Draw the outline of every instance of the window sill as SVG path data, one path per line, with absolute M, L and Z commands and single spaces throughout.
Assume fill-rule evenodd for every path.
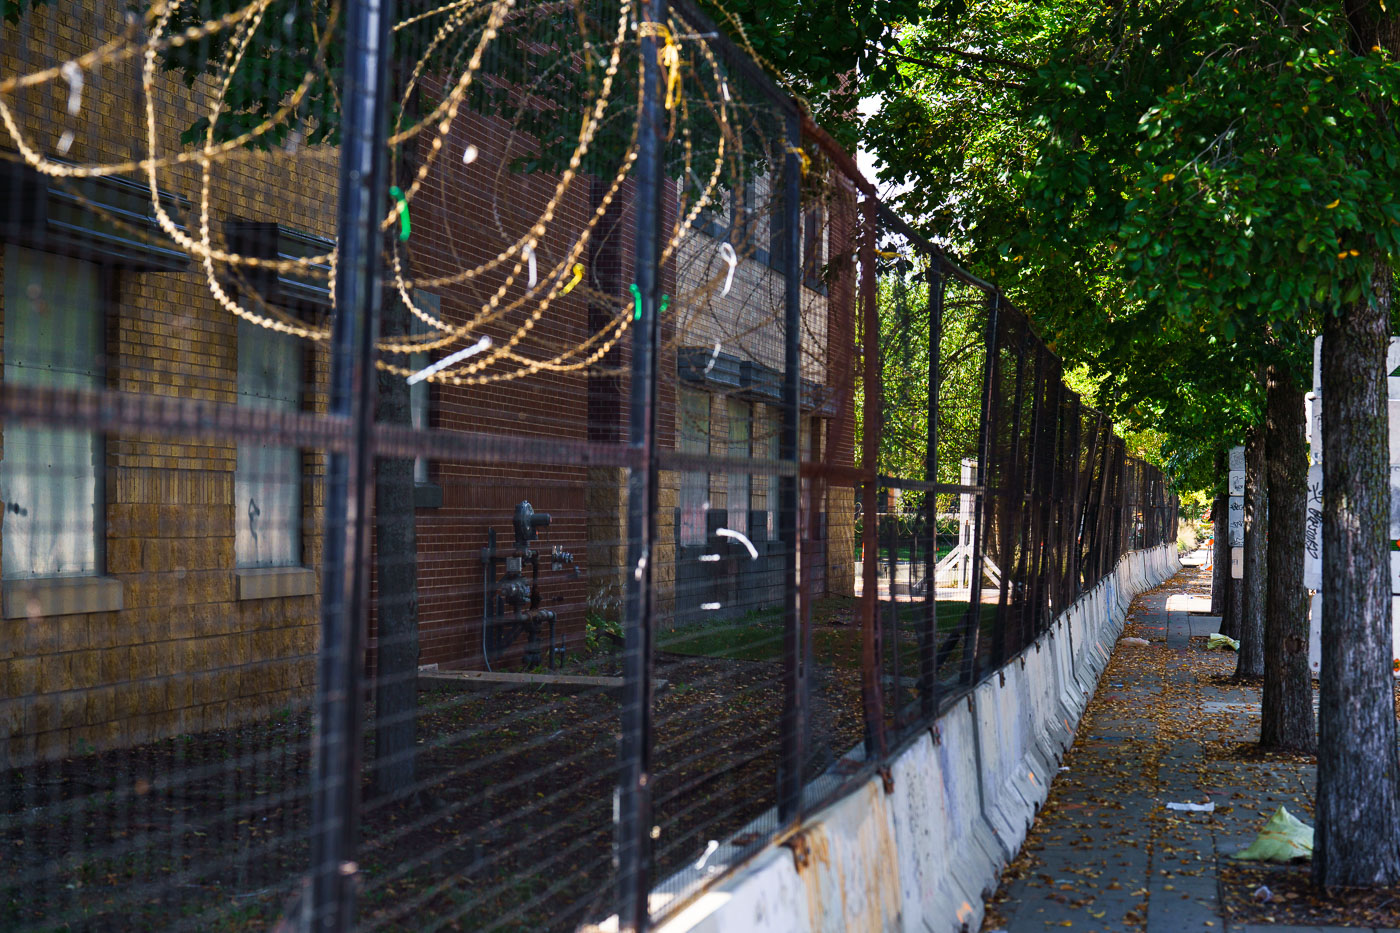
M 420 483 L 415 484 L 413 501 L 415 508 L 428 508 L 432 509 L 441 508 L 443 503 L 443 491 L 440 485 L 433 483 Z
M 301 566 L 287 566 L 283 567 L 251 568 L 236 570 L 237 597 L 239 601 L 273 598 L 285 598 L 312 595 L 317 593 L 317 580 L 315 571 Z
M 9 619 L 80 614 L 115 611 L 123 609 L 123 587 L 120 581 L 107 577 L 86 576 L 82 577 L 60 577 L 3 581 L 3 617 Z

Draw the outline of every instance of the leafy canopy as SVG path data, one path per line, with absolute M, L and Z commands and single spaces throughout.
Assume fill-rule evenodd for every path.
M 1374 256 L 1393 260 L 1400 245 L 1399 142 L 1389 113 L 1400 89 L 1400 69 L 1379 49 L 1351 50 L 1341 3 L 1302 6 L 1189 0 L 1104 7 L 1082 4 L 972 3 L 946 17 L 925 19 L 902 34 L 904 63 L 875 126 L 887 179 L 912 184 L 904 205 L 922 216 L 931 232 L 950 240 L 977 272 L 1004 284 L 1070 364 L 1085 363 L 1101 380 L 1114 417 L 1166 432 L 1162 449 L 1170 465 L 1200 479 L 1219 447 L 1231 443 L 1259 416 L 1255 374 L 1269 362 L 1302 379 L 1309 367 L 1308 345 L 1322 315 L 1367 295 Z

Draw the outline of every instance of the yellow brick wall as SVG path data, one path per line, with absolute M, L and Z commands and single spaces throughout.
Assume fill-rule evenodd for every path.
M 831 486 L 827 488 L 826 499 L 828 539 L 827 562 L 827 590 L 832 595 L 855 597 L 854 551 L 855 545 L 855 490 L 850 487 Z
M 0 752 L 13 764 L 88 748 L 103 750 L 179 733 L 216 729 L 308 701 L 314 688 L 318 601 L 315 596 L 238 602 L 234 561 L 234 441 L 113 435 L 105 443 L 106 575 L 121 582 L 124 608 L 116 612 L 4 620 L 0 636 Z M 235 404 L 237 380 L 236 318 L 214 301 L 197 263 L 178 273 L 118 269 L 106 313 L 110 322 L 106 367 L 109 387 L 126 392 Z M 145 127 L 138 58 L 87 72 L 80 117 L 66 114 L 67 84 L 62 80 L 5 96 L 30 144 L 55 157 L 54 145 L 65 127 L 76 137 L 65 159 L 82 163 L 116 163 L 144 156 Z M 328 151 L 256 157 L 244 153 L 215 169 L 210 195 L 211 225 L 217 231 L 226 219 L 268 221 L 324 238 L 333 234 L 335 217 L 335 152 Z M 0 77 L 54 66 L 97 46 L 119 28 L 119 6 L 85 3 L 40 6 L 19 25 L 0 26 Z M 201 111 L 208 83 L 188 89 L 170 75 L 158 73 L 153 93 L 160 146 L 166 154 L 179 148 L 178 135 Z M 322 454 L 306 452 L 304 459 L 302 564 L 319 570 Z M 306 342 L 304 408 L 324 411 L 325 352 Z M 199 168 L 192 162 L 160 172 L 161 191 L 199 201 Z M 13 151 L 17 142 L 0 131 L 0 147 Z

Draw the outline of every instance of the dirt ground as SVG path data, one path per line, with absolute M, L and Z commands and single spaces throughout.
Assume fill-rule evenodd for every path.
M 309 857 L 312 716 L 305 708 L 283 711 L 269 720 L 115 752 L 93 753 L 0 775 L 0 928 L 47 930 L 247 930 L 268 928 L 297 896 Z M 365 801 L 362 813 L 358 907 L 361 928 L 388 930 L 571 930 L 614 909 L 613 802 L 619 723 L 618 699 L 604 690 L 566 694 L 529 688 L 494 692 L 435 689 L 420 692 L 418 784 L 400 799 Z M 654 702 L 653 784 L 656 882 L 701 857 L 709 840 L 729 837 L 775 803 L 782 664 L 757 635 L 735 636 L 762 623 L 752 618 L 733 623 L 730 636 L 658 651 L 654 677 L 667 683 Z M 836 600 L 815 612 L 816 656 L 806 774 L 817 774 L 862 740 L 858 630 L 849 601 Z M 591 673 L 618 674 L 618 656 L 605 653 L 574 663 Z M 363 753 L 369 762 L 374 752 L 372 730 Z

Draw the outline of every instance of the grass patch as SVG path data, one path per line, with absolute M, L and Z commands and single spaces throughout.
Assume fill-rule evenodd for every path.
M 747 613 L 743 616 L 667 627 L 658 635 L 658 650 L 685 656 L 757 662 L 779 662 L 783 656 L 784 628 L 781 610 L 772 609 Z M 817 601 L 813 608 L 813 651 L 818 664 L 855 670 L 860 670 L 862 645 L 858 600 L 854 598 L 828 597 Z M 917 631 L 925 609 L 923 603 L 901 603 L 898 610 L 899 638 L 902 663 L 917 665 Z M 938 630 L 943 633 L 954 632 L 962 624 L 968 605 L 965 601 L 950 600 L 937 602 Z M 994 618 L 997 606 L 983 605 L 983 619 Z M 888 627 L 888 603 L 881 603 L 881 620 Z

